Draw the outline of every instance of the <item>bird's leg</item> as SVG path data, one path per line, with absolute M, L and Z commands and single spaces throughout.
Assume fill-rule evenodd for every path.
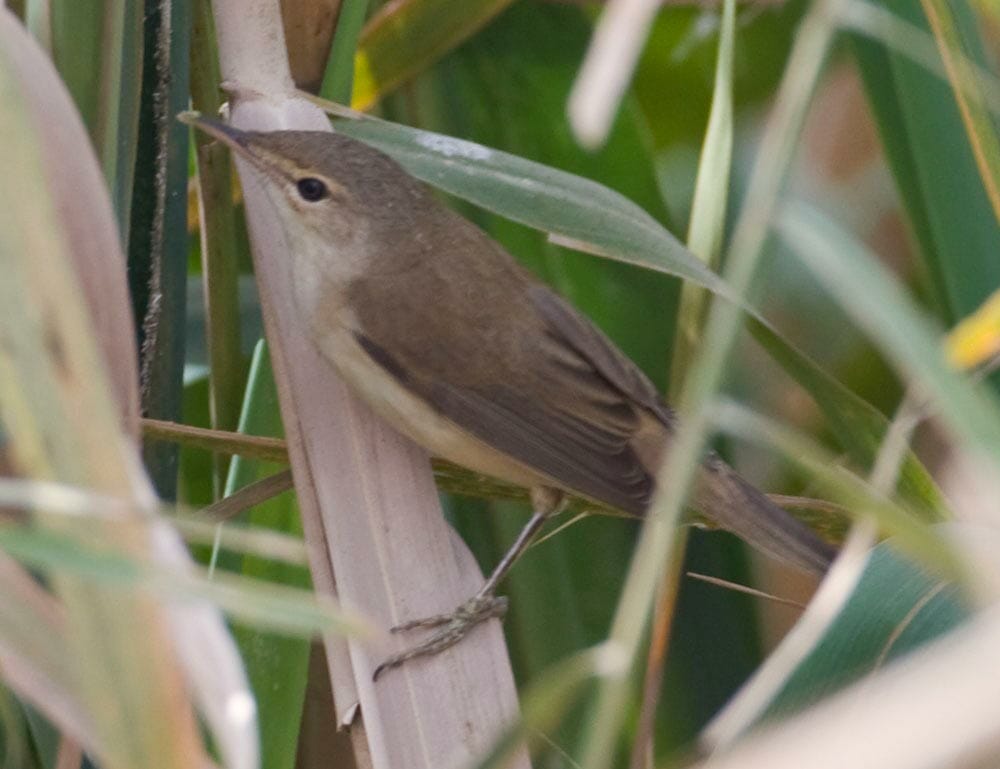
M 505 614 L 508 603 L 506 597 L 497 597 L 494 592 L 518 559 L 530 545 L 548 518 L 560 511 L 564 503 L 563 493 L 547 488 L 537 488 L 530 491 L 534 512 L 478 592 L 453 612 L 403 623 L 392 628 L 392 632 L 403 632 L 420 628 L 440 628 L 423 642 L 388 658 L 375 669 L 373 676 L 376 680 L 381 673 L 415 657 L 436 654 L 457 643 L 473 628 L 485 620 L 495 617 L 501 618 Z

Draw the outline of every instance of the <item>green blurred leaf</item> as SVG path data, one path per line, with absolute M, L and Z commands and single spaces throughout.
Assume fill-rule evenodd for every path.
M 965 126 L 969 143 L 972 150 L 986 195 L 989 200 L 995 217 L 1000 219 L 1000 141 L 996 124 L 990 115 L 985 92 L 987 84 L 977 76 L 976 66 L 984 57 L 975 14 L 966 7 L 957 12 L 953 11 L 950 0 L 924 0 L 924 8 L 933 29 L 955 99 Z M 990 72 L 985 72 L 982 76 L 994 78 L 990 85 L 997 86 L 997 81 Z
M 885 416 L 875 408 L 828 374 L 770 328 L 751 317 L 748 321 L 749 330 L 758 342 L 785 370 L 791 377 L 808 391 L 822 411 L 838 442 L 861 468 L 869 468 L 874 461 L 889 425 Z M 927 521 L 938 521 L 950 517 L 947 506 L 931 475 L 912 451 L 908 451 L 900 470 L 897 491 L 911 510 Z
M 29 705 L 23 705 L 24 714 L 34 751 L 37 764 L 28 763 L 29 767 L 35 766 L 44 767 L 44 769 L 57 769 L 57 762 L 58 750 L 61 736 L 54 726 L 37 711 Z
M 712 419 L 719 430 L 735 435 L 752 444 L 764 446 L 777 451 L 791 463 L 804 471 L 825 496 L 848 511 L 870 516 L 887 535 L 895 537 L 897 542 L 921 562 L 950 578 L 972 580 L 953 550 L 928 524 L 916 518 L 906 509 L 874 487 L 869 480 L 843 467 L 838 457 L 806 434 L 723 397 L 713 407 Z
M 178 501 L 193 508 L 199 508 L 214 502 L 213 485 L 213 458 L 211 454 L 201 449 L 182 445 L 179 452 L 178 469 Z M 209 428 L 209 387 L 208 376 L 198 372 L 198 376 L 191 376 L 192 368 L 188 367 L 188 379 L 183 390 L 183 420 L 185 424 Z M 199 554 L 198 560 L 203 560 Z
M 793 673 L 763 716 L 766 720 L 809 705 L 959 625 L 970 614 L 958 588 L 931 575 L 912 562 L 900 556 L 890 540 L 875 548 L 854 591 L 827 633 Z
M 234 630 L 257 701 L 260 727 L 262 766 L 268 769 L 294 769 L 297 746 L 307 679 L 310 649 L 310 640 L 271 633 L 255 627 L 239 625 Z M 274 380 L 267 347 L 260 341 L 254 352 L 239 429 L 248 434 L 279 437 L 283 435 Z M 255 527 L 301 536 L 301 524 L 293 492 L 287 492 L 251 510 L 247 520 Z M 244 554 L 235 568 L 244 575 L 274 583 L 305 588 L 310 586 L 309 572 L 304 568 Z M 225 490 L 227 495 L 247 484 L 281 470 L 282 466 L 234 457 Z
M 1000 228 L 987 198 L 954 96 L 947 82 L 912 61 L 907 55 L 866 37 L 852 35 L 853 45 L 891 169 L 930 278 L 927 284 L 937 301 L 943 321 L 949 326 L 978 307 L 994 288 L 1000 285 Z M 986 60 L 976 30 L 976 18 L 966 3 L 951 3 L 956 25 L 961 34 L 967 57 L 986 68 Z M 881 0 L 878 4 L 924 31 L 929 30 L 919 0 Z
M 368 110 L 386 94 L 424 70 L 487 23 L 513 0 L 401 0 L 384 5 L 363 30 L 355 60 L 354 83 L 352 103 L 357 109 Z
M 0 686 L 0 766 L 12 769 L 32 769 L 37 765 L 32 754 L 29 745 L 27 725 L 20 705 L 9 690 Z
M 319 599 L 311 592 L 250 577 L 216 573 L 210 578 L 197 572 L 180 574 L 173 570 L 150 566 L 120 553 L 110 552 L 93 543 L 47 529 L 18 527 L 0 530 L 0 545 L 8 554 L 27 565 L 52 575 L 77 577 L 89 584 L 109 588 L 131 588 L 142 586 L 177 599 L 200 598 L 216 604 L 222 610 L 244 621 L 268 630 L 307 638 L 323 630 L 348 634 L 369 630 L 359 617 L 342 612 L 326 600 Z M 301 568 L 282 563 L 274 566 L 303 573 Z M 117 598 L 128 594 L 125 590 L 119 590 Z
M 726 0 L 723 10 L 712 99 L 708 122 L 700 154 L 686 243 L 693 253 L 713 269 L 717 268 L 725 235 L 726 216 L 731 182 L 731 163 L 733 148 L 733 62 L 735 42 L 735 0 Z M 680 394 L 693 352 L 699 344 L 708 297 L 701 287 L 688 284 L 683 287 L 678 315 L 678 332 L 675 340 L 670 391 L 671 397 Z
M 984 389 L 976 387 L 947 364 L 942 345 L 942 334 L 929 317 L 916 307 L 897 281 L 863 244 L 813 208 L 800 203 L 790 203 L 778 217 L 778 231 L 799 257 L 891 360 L 918 385 L 942 418 L 968 446 L 1000 460 L 1000 406 Z
M 724 235 L 729 187 L 733 144 L 733 64 L 735 41 L 735 0 L 726 0 L 723 11 L 712 103 L 707 129 L 701 151 L 687 240 L 687 244 L 693 253 L 711 266 L 717 263 Z
M 4 687 L 0 691 L 0 765 L 5 769 L 57 769 L 56 760 L 61 734 L 43 715 L 24 700 L 24 694 L 20 701 L 11 690 Z M 59 644 L 61 652 L 66 655 L 64 644 Z M 9 636 L 5 633 L 5 643 L 10 643 Z M 55 697 L 66 692 L 51 692 Z M 40 623 L 35 629 L 39 631 L 43 629 Z
M 191 345 L 205 344 L 210 365 L 209 382 L 209 410 L 211 425 L 214 429 L 235 430 L 238 424 L 246 376 L 242 347 L 239 284 L 240 257 L 244 256 L 233 196 L 233 169 L 228 149 L 201 132 L 194 132 L 196 174 L 199 208 L 199 235 L 201 278 L 196 284 L 200 289 L 201 305 L 188 311 L 187 362 L 192 360 Z M 217 114 L 222 105 L 221 79 L 211 4 L 205 0 L 196 0 L 192 14 L 190 52 L 190 97 L 193 108 L 207 114 Z M 214 455 L 213 492 L 221 492 L 229 461 L 228 456 Z M 192 339 L 191 317 L 204 320 L 204 332 Z
M 341 4 L 330 52 L 320 91 L 320 96 L 341 103 L 350 103 L 354 84 L 354 70 L 359 38 L 369 4 L 368 0 L 345 0 Z
M 664 4 L 654 23 L 638 64 L 633 84 L 637 100 L 647 118 L 656 149 L 674 153 L 690 148 L 695 153 L 703 140 L 716 69 L 719 16 L 716 8 L 682 4 Z M 791 1 L 765 6 L 738 5 L 737 42 L 733 64 L 733 97 L 739 114 L 741 109 L 755 109 L 772 98 L 792 41 L 807 3 L 802 0 Z M 678 184 L 673 174 L 668 183 Z
M 52 0 L 51 9 L 53 59 L 83 118 L 102 164 L 112 195 L 123 241 L 128 241 L 133 175 L 137 142 L 141 80 L 143 69 L 142 4 L 123 0 Z

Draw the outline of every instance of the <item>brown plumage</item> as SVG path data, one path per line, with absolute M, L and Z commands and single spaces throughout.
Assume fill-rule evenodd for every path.
M 296 285 L 301 287 L 301 309 L 321 350 L 354 388 L 400 429 L 448 459 L 520 484 L 566 490 L 636 514 L 645 512 L 654 489 L 654 475 L 671 440 L 676 418 L 645 375 L 584 316 L 536 279 L 489 236 L 437 200 L 431 190 L 382 153 L 344 135 L 307 132 L 244 133 L 213 123 L 209 128 L 254 164 L 288 227 Z M 704 460 L 690 503 L 704 515 L 764 551 L 812 572 L 826 569 L 833 549 L 739 476 L 713 453 Z M 327 192 L 320 200 L 303 200 L 297 185 L 304 179 L 321 181 Z

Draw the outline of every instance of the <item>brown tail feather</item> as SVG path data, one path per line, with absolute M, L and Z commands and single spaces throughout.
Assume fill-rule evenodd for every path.
M 743 479 L 731 468 L 715 455 L 710 455 L 704 463 L 692 503 L 697 510 L 722 528 L 732 532 L 763 552 L 810 572 L 823 573 L 828 567 L 836 552 L 834 548 L 822 540 L 809 528 L 769 500 L 765 495 Z

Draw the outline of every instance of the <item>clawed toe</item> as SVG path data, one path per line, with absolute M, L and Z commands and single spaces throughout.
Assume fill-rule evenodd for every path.
M 385 671 L 415 657 L 436 654 L 450 647 L 462 639 L 473 628 L 484 621 L 493 617 L 502 618 L 506 612 L 508 604 L 507 598 L 488 595 L 474 597 L 457 608 L 453 613 L 434 616 L 401 624 L 392 628 L 393 634 L 420 628 L 440 628 L 421 643 L 388 658 L 375 669 L 373 676 L 374 681 Z
M 391 628 L 390 632 L 399 633 L 422 628 L 434 628 L 451 624 L 458 621 L 474 624 L 493 617 L 502 617 L 506 612 L 508 604 L 508 598 L 488 595 L 474 597 L 458 607 L 452 613 L 436 615 L 429 617 L 402 623 Z
M 514 542 L 497 565 L 477 595 L 459 607 L 452 613 L 404 623 L 391 629 L 396 633 L 419 628 L 438 628 L 422 643 L 389 658 L 376 668 L 373 675 L 376 680 L 382 672 L 417 656 L 435 654 L 448 648 L 458 642 L 475 626 L 487 619 L 505 615 L 508 599 L 494 596 L 495 591 L 517 559 L 531 543 L 549 516 L 558 511 L 565 499 L 563 494 L 546 487 L 531 490 L 535 511 Z

